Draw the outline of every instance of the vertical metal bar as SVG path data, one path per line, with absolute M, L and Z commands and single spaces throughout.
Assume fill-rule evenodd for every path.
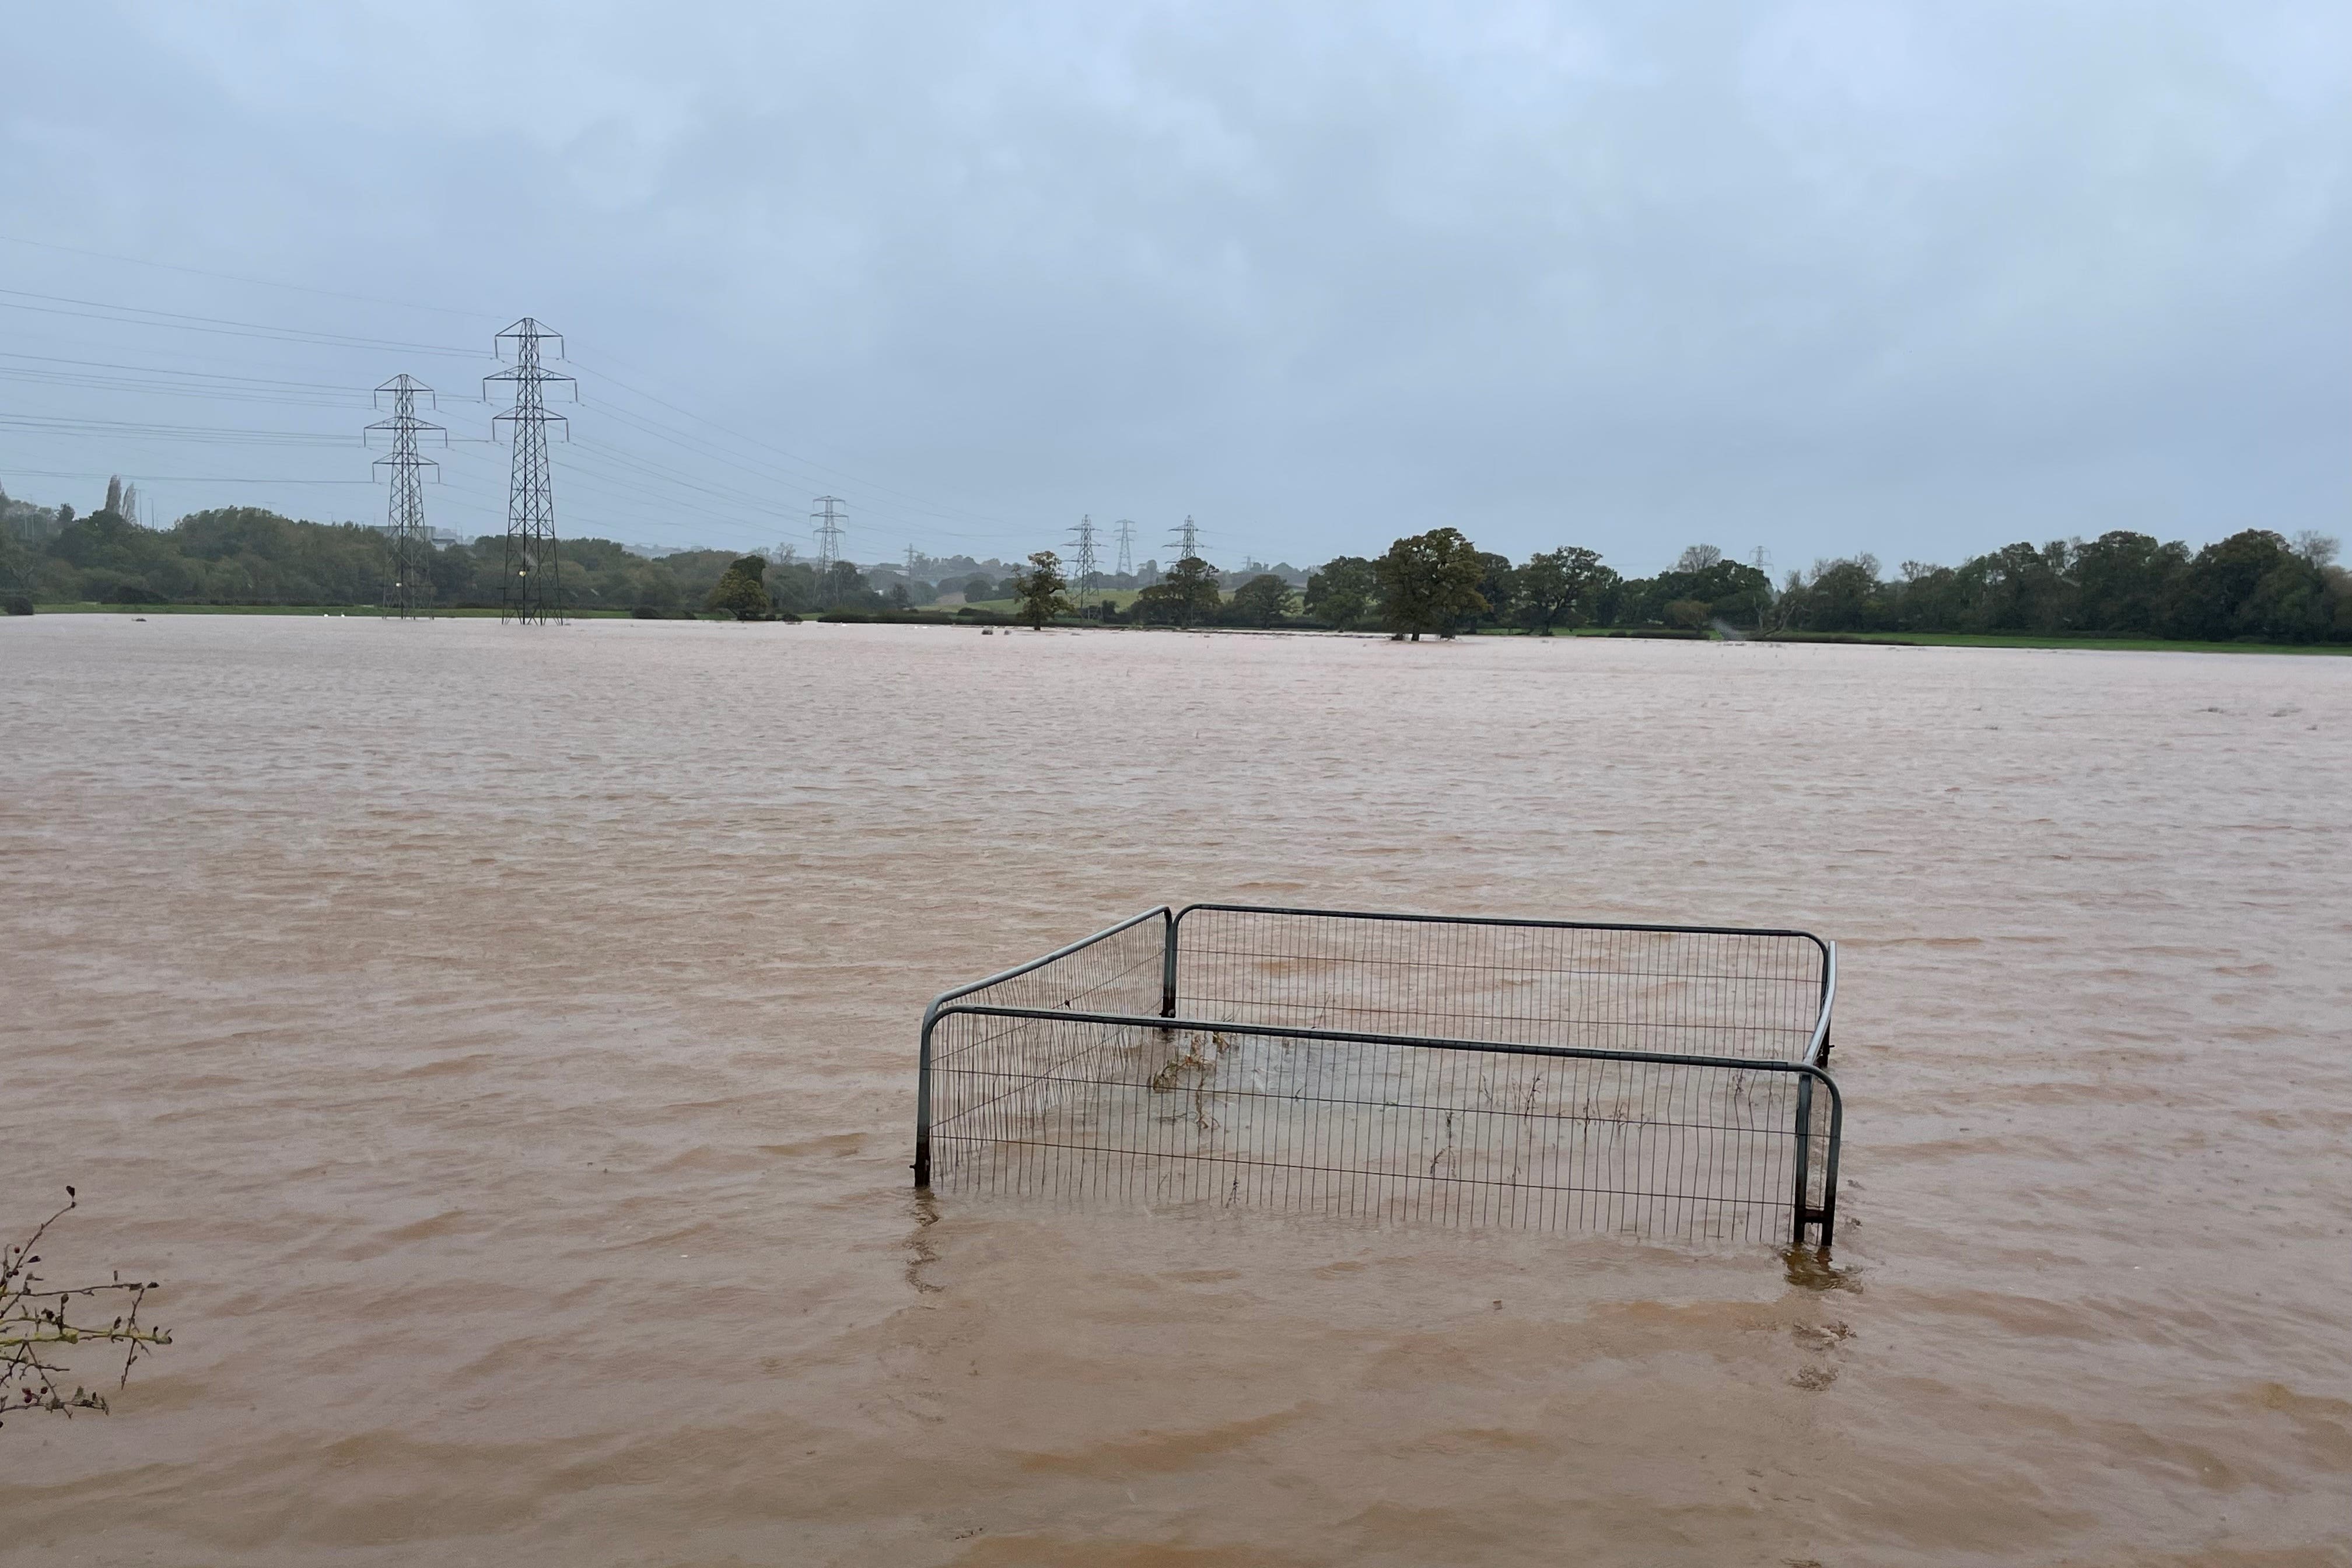
M 913 1167 L 915 1186 L 919 1190 L 929 1188 L 931 1173 L 930 1136 L 931 1120 L 931 1073 L 933 1032 L 936 1021 L 935 1015 L 927 1013 L 920 1033 L 916 1142 Z
M 1809 1214 L 1810 1184 L 1810 1127 L 1812 1085 L 1810 1076 L 1801 1076 L 1799 1080 L 1795 1122 L 1795 1148 L 1791 1245 L 1801 1247 L 1804 1244 Z
M 1836 1209 L 1836 1195 L 1839 1157 L 1842 1134 L 1840 1109 L 1832 1106 L 1824 1167 L 1824 1195 L 1822 1206 L 1816 1212 L 1820 1226 L 1821 1247 L 1827 1248 L 1832 1244 Z
M 1161 1005 L 1161 1017 L 1176 1016 L 1178 994 L 1178 919 L 1171 913 L 1167 916 L 1164 939 Z

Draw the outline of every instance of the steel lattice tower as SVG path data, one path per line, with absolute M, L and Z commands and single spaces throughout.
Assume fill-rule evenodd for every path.
M 505 544 L 501 616 L 526 624 L 562 618 L 559 554 L 547 435 L 550 421 L 564 426 L 568 440 L 568 419 L 545 410 L 544 387 L 551 383 L 576 384 L 571 375 L 549 371 L 541 364 L 541 344 L 553 342 L 555 357 L 562 356 L 562 338 L 527 317 L 496 336 L 496 345 L 502 360 L 511 344 L 514 359 L 511 368 L 484 379 L 485 393 L 493 382 L 514 386 L 514 408 L 497 415 L 492 425 L 510 424 L 512 447 L 509 521 Z
M 1134 570 L 1132 549 L 1136 525 L 1130 520 L 1120 520 L 1117 524 L 1117 574 L 1122 576 L 1132 576 Z
M 1178 549 L 1178 560 L 1196 558 L 1198 554 L 1198 538 L 1199 531 L 1192 518 L 1188 514 L 1179 532 L 1179 539 L 1171 542 L 1172 547 Z
M 431 388 L 403 373 L 375 389 L 375 408 L 383 410 L 387 394 L 391 399 L 391 417 L 367 426 L 369 437 L 380 432 L 391 437 L 390 455 L 375 459 L 373 468 L 390 468 L 388 515 L 394 558 L 392 590 L 387 606 L 404 619 L 413 617 L 429 545 L 425 537 L 422 489 L 424 469 L 439 469 L 438 462 L 420 456 L 420 436 L 439 435 L 446 445 L 446 428 L 416 417 L 416 396 L 435 397 Z
M 1097 571 L 1096 546 L 1097 531 L 1088 515 L 1083 516 L 1075 538 L 1068 542 L 1068 546 L 1076 551 L 1075 568 L 1075 584 L 1077 589 L 1080 619 L 1085 618 L 1088 600 L 1094 590 Z
M 843 501 L 828 495 L 815 498 L 813 504 L 818 509 L 811 512 L 818 551 L 816 568 L 818 582 L 821 589 L 834 564 L 841 559 L 840 543 L 844 531 L 841 525 Z

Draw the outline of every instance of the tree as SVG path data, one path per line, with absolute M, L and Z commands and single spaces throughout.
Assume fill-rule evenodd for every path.
M 1532 555 L 1517 574 L 1519 618 L 1538 635 L 1549 637 L 1555 625 L 1576 626 L 1592 618 L 1589 597 L 1606 572 L 1598 552 L 1584 547 L 1562 547 Z
M 1713 546 L 1698 545 L 1684 550 L 1675 566 L 1654 577 L 1627 584 L 1620 609 L 1623 620 L 1691 625 L 1689 610 L 1671 611 L 1669 605 L 1696 604 L 1702 607 L 1696 624 L 1703 626 L 1711 617 L 1760 626 L 1773 601 L 1770 581 L 1759 568 L 1727 558 Z
M 1477 586 L 1478 593 L 1485 604 L 1484 609 L 1466 617 L 1472 625 L 1484 616 L 1499 620 L 1507 619 L 1517 601 L 1520 590 L 1516 569 L 1506 555 L 1482 552 L 1477 556 L 1481 567 Z
M 819 608 L 816 574 L 811 563 L 788 557 L 775 564 L 767 583 L 770 600 L 779 614 L 791 615 L 804 611 L 813 612 Z
M 837 559 L 829 566 L 817 585 L 819 601 L 822 607 L 830 608 L 854 600 L 862 594 L 864 584 L 863 575 L 853 563 Z
M 887 596 L 893 610 L 902 612 L 912 608 L 912 596 L 904 582 L 893 583 Z
M 2340 539 L 2310 530 L 2298 531 L 2292 543 L 2294 553 L 2315 570 L 2324 571 L 2336 562 L 2341 547 Z
M 1339 629 L 1349 629 L 1364 623 L 1377 605 L 1378 579 L 1372 561 L 1343 555 L 1329 562 L 1309 576 L 1304 596 L 1306 614 Z
M 1281 578 L 1266 573 L 1254 577 L 1234 594 L 1231 607 L 1234 614 L 1244 626 L 1270 626 L 1287 614 L 1293 590 Z
M 1139 592 L 1131 610 L 1135 619 L 1144 624 L 1167 624 L 1187 628 L 1217 614 L 1223 603 L 1215 570 L 1197 555 L 1181 559 L 1161 581 Z
M 2186 565 L 2190 556 L 2184 543 L 2161 544 L 2148 534 L 2117 530 L 2074 548 L 2073 564 L 2080 626 L 2092 631 L 2152 633 L 2158 625 L 2167 584 Z M 1959 625 L 1959 616 L 1953 615 L 1949 624 Z
M 1384 616 L 1395 636 L 1418 641 L 1424 632 L 1452 637 L 1454 627 L 1488 608 L 1477 586 L 1485 566 L 1475 547 L 1455 529 L 1445 527 L 1396 541 L 1376 564 Z
M 1014 596 L 1019 602 L 1015 610 L 1016 618 L 1025 621 L 1034 630 L 1041 630 L 1045 622 L 1056 616 L 1073 613 L 1074 607 L 1066 595 L 1067 582 L 1061 571 L 1061 563 L 1056 553 L 1046 550 L 1030 554 L 1031 571 L 1016 574 L 1013 579 Z
M 1879 629 L 1885 616 L 1885 595 L 1876 558 L 1866 553 L 1853 558 L 1817 562 L 1805 579 L 1791 574 L 1788 595 L 1795 601 L 1789 613 L 1790 625 L 1820 631 L 1855 631 Z
M 997 597 L 997 585 L 994 580 L 985 575 L 974 575 L 963 584 L 961 591 L 967 603 L 975 603 Z
M 2201 549 L 2173 582 L 2167 597 L 2165 631 L 2170 636 L 2221 640 L 2239 638 L 2299 642 L 2329 634 L 2333 621 L 2332 594 L 2322 570 L 2294 552 L 2284 538 L 2272 531 L 2246 530 Z
M 766 619 L 771 612 L 770 598 L 763 581 L 767 562 L 763 556 L 749 555 L 736 559 L 727 569 L 706 600 L 706 608 L 729 613 L 739 622 Z

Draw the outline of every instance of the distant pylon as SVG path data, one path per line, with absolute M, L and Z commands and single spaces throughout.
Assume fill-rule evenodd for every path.
M 577 384 L 572 376 L 543 368 L 541 345 L 552 341 L 556 358 L 562 357 L 562 338 L 530 318 L 524 318 L 496 336 L 495 343 L 502 359 L 510 344 L 515 357 L 511 368 L 485 378 L 485 392 L 492 383 L 512 384 L 515 399 L 513 409 L 495 416 L 493 428 L 503 422 L 510 426 L 512 447 L 509 519 L 505 542 L 500 617 L 526 625 L 562 619 L 561 576 L 547 430 L 550 421 L 563 426 L 568 440 L 568 419 L 546 412 L 543 388 L 551 383 Z
M 1076 551 L 1074 581 L 1077 590 L 1080 619 L 1085 619 L 1088 602 L 1095 589 L 1097 568 L 1096 547 L 1097 531 L 1089 515 L 1083 516 L 1076 536 L 1068 544 Z
M 392 398 L 392 416 L 366 426 L 369 437 L 382 431 L 393 441 L 389 455 L 375 459 L 373 468 L 391 469 L 387 520 L 393 542 L 393 579 L 386 606 L 404 619 L 414 616 L 429 545 L 425 537 L 422 492 L 423 469 L 439 469 L 437 461 L 421 458 L 419 436 L 429 434 L 446 438 L 445 427 L 420 420 L 415 412 L 418 394 L 433 399 L 433 390 L 404 373 L 375 389 L 374 405 L 381 411 L 387 393 Z
M 814 505 L 818 509 L 811 512 L 817 546 L 816 574 L 821 586 L 834 564 L 841 559 L 840 545 L 844 531 L 841 525 L 843 501 L 839 498 L 822 496 L 814 499 Z
M 916 546 L 910 542 L 906 549 L 905 574 L 907 579 L 910 584 L 915 580 L 919 555 Z
M 1122 576 L 1132 576 L 1134 570 L 1132 549 L 1136 525 L 1130 520 L 1120 520 L 1117 524 L 1117 574 Z
M 1198 558 L 1198 529 L 1192 517 L 1188 514 L 1179 532 L 1178 540 L 1171 542 L 1171 547 L 1178 549 L 1178 560 Z

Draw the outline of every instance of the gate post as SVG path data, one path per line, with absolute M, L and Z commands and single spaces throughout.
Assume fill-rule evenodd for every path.
M 1806 1227 L 1810 1215 L 1810 1129 L 1813 1084 L 1810 1075 L 1800 1073 L 1799 1079 L 1795 1128 L 1794 1183 L 1790 1245 L 1801 1247 L 1804 1243 Z
M 932 1039 L 935 1014 L 927 1013 L 920 1034 L 916 1142 L 913 1167 L 915 1187 L 919 1190 L 928 1189 L 930 1184 L 931 1167 L 930 1145 Z

